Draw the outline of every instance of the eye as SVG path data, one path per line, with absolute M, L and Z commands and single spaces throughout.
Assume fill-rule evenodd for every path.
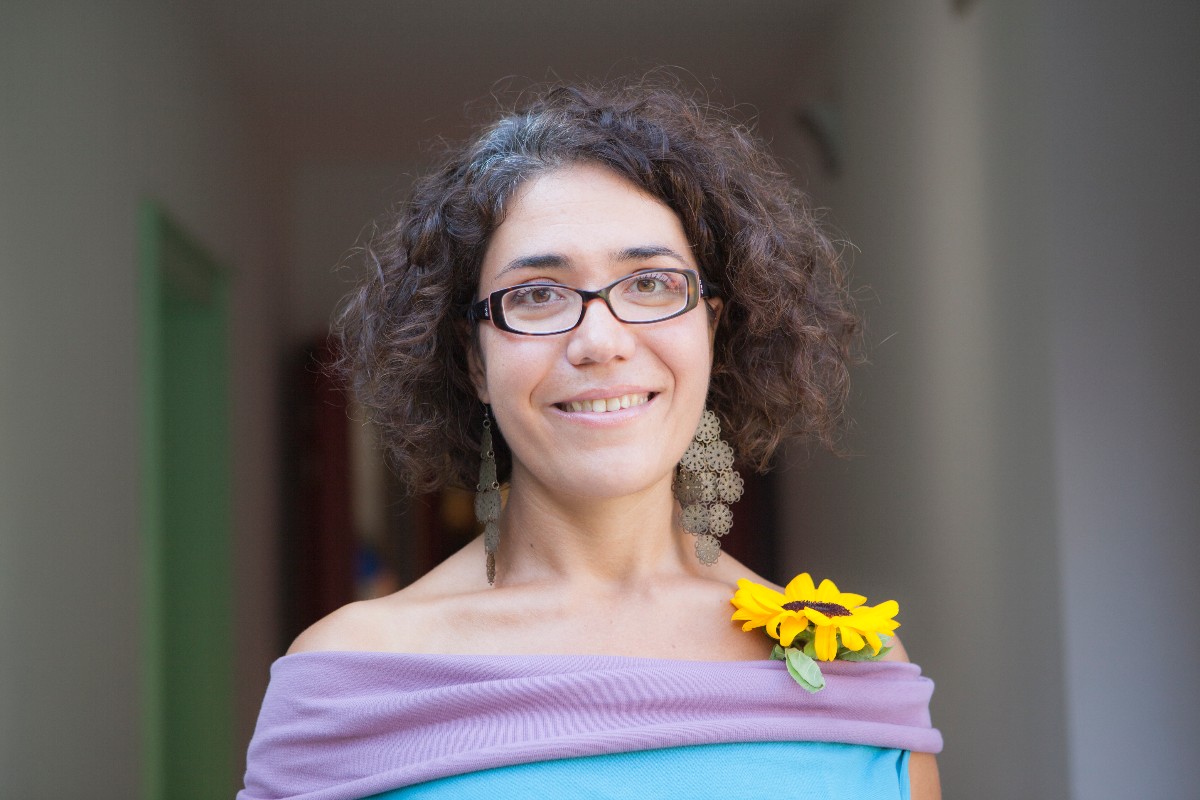
M 505 295 L 505 303 L 511 305 L 534 306 L 550 304 L 564 299 L 564 292 L 560 287 L 549 285 L 538 285 L 537 284 L 516 287 Z
M 665 295 L 686 291 L 686 279 L 682 275 L 668 272 L 650 273 L 639 273 L 629 278 L 626 287 L 629 292 L 636 295 Z

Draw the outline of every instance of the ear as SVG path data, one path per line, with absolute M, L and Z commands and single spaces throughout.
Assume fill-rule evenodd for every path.
M 718 297 L 710 297 L 704 301 L 708 306 L 709 310 L 710 332 L 710 345 L 715 338 L 715 334 L 721 318 L 723 310 L 723 300 Z
M 477 334 L 469 334 L 465 338 L 465 344 L 467 357 L 469 376 L 474 386 L 479 400 L 486 405 L 491 405 L 490 395 L 487 390 L 486 379 L 486 370 Z

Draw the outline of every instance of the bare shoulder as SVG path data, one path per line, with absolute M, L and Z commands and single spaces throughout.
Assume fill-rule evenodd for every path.
M 289 655 L 303 652 L 324 651 L 386 651 L 394 649 L 397 629 L 403 629 L 404 603 L 393 595 L 389 597 L 351 603 L 337 610 L 315 623 L 299 635 L 288 650 Z
M 725 585 L 729 588 L 731 593 L 737 586 L 737 582 L 743 579 L 766 586 L 781 592 L 784 589 L 753 571 L 732 556 L 723 553 L 717 563 L 711 567 L 704 568 L 706 574 L 710 579 Z
M 894 635 L 888 643 L 891 648 L 882 658 L 882 661 L 904 662 L 909 663 L 910 659 L 899 637 Z
M 316 651 L 363 651 L 409 653 L 437 651 L 446 633 L 447 600 L 461 594 L 480 590 L 482 570 L 469 570 L 482 561 L 482 542 L 473 542 L 411 585 L 385 597 L 350 603 L 313 624 L 295 639 L 287 654 Z M 479 558 L 475 558 L 474 548 L 480 550 Z

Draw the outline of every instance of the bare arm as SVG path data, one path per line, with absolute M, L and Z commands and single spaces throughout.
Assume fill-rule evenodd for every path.
M 915 753 L 910 753 L 909 766 L 910 792 L 911 800 L 941 800 L 940 780 L 935 755 L 928 753 Z
M 910 796 L 912 800 L 941 800 L 940 780 L 935 755 L 928 753 L 914 752 L 910 754 L 909 763 Z M 882 660 L 908 662 L 909 658 L 898 637 L 892 640 L 893 648 Z

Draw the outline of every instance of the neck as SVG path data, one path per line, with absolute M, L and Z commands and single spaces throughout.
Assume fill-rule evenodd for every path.
M 675 520 L 676 506 L 671 490 L 671 476 L 642 491 L 608 499 L 552 493 L 526 473 L 514 472 L 509 498 L 501 519 L 501 541 L 498 553 L 498 585 L 551 581 L 619 588 L 649 577 L 692 572 L 686 540 Z

